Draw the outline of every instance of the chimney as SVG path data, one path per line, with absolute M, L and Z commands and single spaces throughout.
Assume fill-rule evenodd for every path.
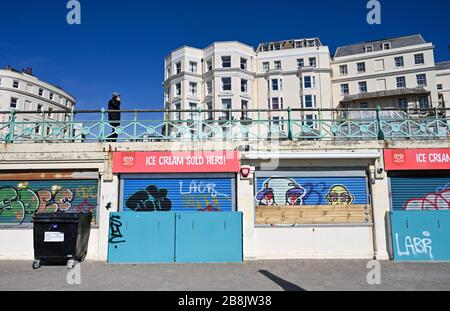
M 33 69 L 30 67 L 25 68 L 27 69 L 22 70 L 23 72 L 24 73 L 29 75 L 33 75 Z

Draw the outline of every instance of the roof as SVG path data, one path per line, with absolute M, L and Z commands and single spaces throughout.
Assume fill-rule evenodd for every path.
M 404 47 L 418 45 L 427 43 L 419 33 L 415 35 L 393 38 L 381 39 L 383 40 L 369 41 L 336 48 L 335 58 L 359 54 L 365 54 L 365 47 L 369 45 L 373 46 L 373 50 L 374 52 L 382 50 L 382 44 L 388 42 L 391 44 L 391 49 L 401 48 Z
M 450 61 L 448 61 L 444 62 L 436 63 L 436 69 L 439 70 L 446 70 L 450 69 Z
M 409 88 L 390 90 L 365 93 L 353 95 L 345 95 L 341 102 L 342 103 L 351 102 L 359 100 L 362 100 L 378 98 L 395 96 L 412 95 L 429 94 L 427 93 L 431 93 L 422 87 L 415 88 Z

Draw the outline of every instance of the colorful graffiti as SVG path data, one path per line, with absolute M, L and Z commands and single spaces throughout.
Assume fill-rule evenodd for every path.
M 231 179 L 212 179 L 214 178 L 194 179 L 183 178 L 181 179 L 163 179 L 141 180 L 124 180 L 124 211 L 174 211 L 178 212 L 189 211 L 198 211 L 213 212 L 232 211 L 233 206 L 232 187 L 232 183 Z M 146 190 L 141 190 L 146 187 Z
M 97 181 L 78 181 L 74 182 L 68 181 L 32 181 L 28 182 L 0 182 L 0 223 L 29 223 L 33 214 L 38 213 L 69 212 L 92 212 L 95 219 L 97 204 Z
M 257 206 L 295 206 L 308 205 L 312 206 L 323 205 L 347 206 L 355 204 L 367 204 L 367 195 L 365 178 L 343 178 L 339 179 L 333 178 L 311 178 L 299 179 L 280 177 L 272 177 L 262 182 L 258 181 L 259 190 L 256 195 Z
M 170 211 L 172 208 L 172 204 L 171 200 L 167 198 L 169 192 L 165 189 L 160 189 L 158 190 L 157 186 L 151 185 L 145 190 L 139 191 L 133 195 L 127 200 L 125 204 L 127 208 L 133 211 L 137 212 L 144 211 L 142 212 L 165 211 Z
M 330 188 L 329 192 L 326 197 L 327 201 L 328 201 L 329 205 L 333 205 L 346 206 L 352 205 L 355 199 L 354 195 L 350 193 L 350 191 L 343 185 L 335 185 Z
M 414 198 L 410 199 L 406 202 L 404 206 L 404 210 L 411 211 L 437 210 L 450 210 L 450 192 L 449 188 L 444 190 L 441 190 L 437 192 L 429 193 L 421 198 Z

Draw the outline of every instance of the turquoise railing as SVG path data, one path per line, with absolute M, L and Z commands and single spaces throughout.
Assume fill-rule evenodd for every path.
M 144 142 L 149 141 L 203 141 L 216 140 L 239 141 L 283 140 L 388 140 L 409 139 L 413 140 L 436 139 L 450 139 L 450 119 L 445 109 L 418 109 L 406 111 L 401 110 L 375 109 L 354 110 L 350 109 L 322 110 L 305 110 L 288 108 L 283 110 L 182 110 L 178 111 L 160 110 L 133 110 L 121 111 L 122 118 L 119 126 L 115 127 L 110 124 L 108 118 L 109 111 L 51 111 L 29 112 L 14 111 L 0 112 L 0 142 L 7 143 L 105 142 L 112 141 Z M 117 139 L 111 137 L 112 132 L 118 135 Z

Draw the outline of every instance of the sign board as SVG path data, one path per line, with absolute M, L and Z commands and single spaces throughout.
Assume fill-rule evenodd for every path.
M 389 149 L 384 151 L 385 170 L 390 171 L 415 170 L 450 170 L 450 149 Z
M 116 152 L 113 156 L 113 173 L 238 173 L 240 169 L 240 160 L 238 151 L 230 151 L 208 152 L 203 152 Z

